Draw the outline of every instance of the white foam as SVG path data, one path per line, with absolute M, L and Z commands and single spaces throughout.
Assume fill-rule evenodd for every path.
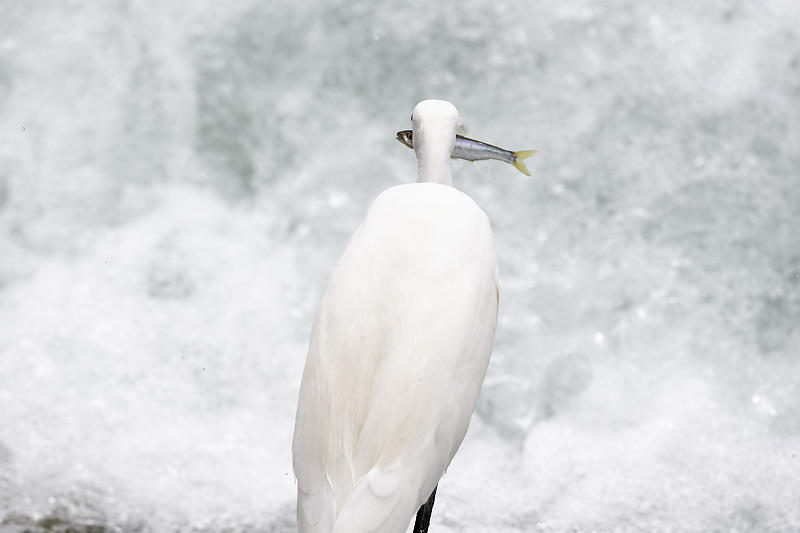
M 383 188 L 414 179 L 414 155 L 394 140 L 418 99 L 452 99 L 476 138 L 513 149 L 537 148 L 527 179 L 502 164 L 460 165 L 453 180 L 489 213 L 500 256 L 500 316 L 494 354 L 472 429 L 438 491 L 431 531 L 799 531 L 800 292 L 797 167 L 800 142 L 796 108 L 798 9 L 790 0 L 738 7 L 721 2 L 574 4 L 551 13 L 518 0 L 504 4 L 465 0 L 457 10 L 411 1 L 391 9 L 366 1 L 331 10 L 312 3 L 172 2 L 144 6 L 76 2 L 4 8 L 0 49 L 0 530 L 43 530 L 42 518 L 144 531 L 294 530 L 290 445 L 295 402 L 312 316 L 328 273 L 372 198 Z

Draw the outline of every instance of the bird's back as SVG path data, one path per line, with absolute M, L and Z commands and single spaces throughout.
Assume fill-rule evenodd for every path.
M 301 532 L 404 532 L 418 505 L 426 500 L 463 439 L 488 363 L 497 315 L 496 261 L 492 234 L 486 215 L 469 197 L 450 186 L 420 183 L 389 188 L 375 200 L 365 219 L 349 243 L 328 284 L 315 321 L 301 387 L 293 446 L 295 474 L 298 480 L 298 521 Z

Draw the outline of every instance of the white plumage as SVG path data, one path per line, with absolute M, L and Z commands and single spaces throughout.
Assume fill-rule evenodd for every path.
M 498 299 L 495 252 L 492 232 L 486 215 L 468 196 L 452 187 L 449 162 L 458 123 L 458 113 L 449 102 L 430 100 L 418 103 L 412 116 L 414 146 L 419 162 L 419 183 L 392 187 L 379 195 L 350 241 L 330 279 L 314 323 L 300 390 L 293 446 L 294 468 L 298 483 L 297 515 L 300 533 L 402 533 L 436 485 L 464 438 L 487 367 L 496 325 Z

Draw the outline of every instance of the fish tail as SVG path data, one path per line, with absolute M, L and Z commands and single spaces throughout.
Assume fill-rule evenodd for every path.
M 523 151 L 518 151 L 514 153 L 515 157 L 513 162 L 513 166 L 517 168 L 521 172 L 526 175 L 530 176 L 531 174 L 522 160 L 529 157 L 537 151 L 535 150 L 525 150 Z

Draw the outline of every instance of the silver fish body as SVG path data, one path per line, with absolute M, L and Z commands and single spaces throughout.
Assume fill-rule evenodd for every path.
M 503 149 L 493 145 L 459 135 L 456 135 L 456 140 L 451 157 L 469 161 L 486 160 L 490 159 L 502 161 L 513 165 L 519 170 L 525 174 L 530 175 L 529 171 L 522 162 L 522 159 L 529 157 L 535 150 L 515 152 Z M 412 130 L 402 130 L 397 133 L 397 140 L 406 146 L 413 149 L 413 135 Z
M 512 165 L 516 158 L 515 152 L 503 149 L 496 146 L 469 138 L 457 135 L 456 142 L 451 157 L 471 161 L 492 159 L 501 160 Z

